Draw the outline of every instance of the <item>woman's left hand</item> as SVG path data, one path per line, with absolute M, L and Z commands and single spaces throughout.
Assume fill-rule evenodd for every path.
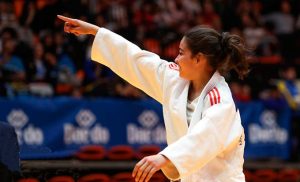
M 136 182 L 148 182 L 153 175 L 153 174 L 159 170 L 169 162 L 170 162 L 166 157 L 160 154 L 156 154 L 158 155 L 154 155 L 145 157 L 136 164 L 134 169 L 132 173 L 132 175 L 135 179 Z

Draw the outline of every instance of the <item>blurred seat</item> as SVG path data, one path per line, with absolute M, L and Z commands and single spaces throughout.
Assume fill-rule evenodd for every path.
M 144 146 L 140 146 L 137 150 L 136 155 L 137 159 L 141 159 L 147 156 L 154 155 L 160 152 L 160 147 L 156 145 L 142 145 Z
M 275 56 L 270 56 L 258 57 L 259 62 L 263 64 L 278 64 L 282 62 L 282 57 L 277 55 L 273 55 Z
M 244 173 L 246 182 L 254 182 L 253 179 L 253 173 L 252 172 L 248 170 L 244 170 Z
M 70 94 L 72 92 L 73 88 L 73 86 L 69 84 L 63 83 L 59 83 L 56 85 L 55 92 L 60 95 L 66 94 Z
M 296 182 L 300 181 L 300 171 L 293 169 L 283 169 L 279 171 L 278 176 L 278 181 L 283 182 Z
M 112 179 L 113 182 L 133 182 L 134 180 L 133 176 L 132 178 L 132 173 L 128 172 L 120 172 L 122 173 L 118 173 L 113 176 Z M 151 178 L 149 182 L 166 182 L 169 180 L 161 173 L 163 172 L 156 172 Z
M 278 176 L 276 172 L 272 170 L 268 169 L 259 169 L 261 170 L 257 170 L 252 174 L 254 174 L 252 179 L 254 179 L 251 181 L 256 182 L 274 182 L 276 181 Z
M 16 182 L 40 182 L 39 179 L 35 178 L 23 178 L 21 179 L 20 179 Z
M 74 182 L 76 181 L 72 178 L 74 177 L 68 176 L 54 176 L 56 177 L 52 177 L 46 182 Z
M 113 160 L 130 160 L 134 159 L 135 152 L 134 151 L 132 147 L 127 145 L 118 145 L 111 147 L 109 151 L 108 152 L 108 156 L 107 154 L 108 159 Z
M 112 181 L 113 182 L 134 182 L 134 178 L 132 177 L 132 173 L 128 172 L 120 172 L 122 173 L 118 173 L 114 175 L 113 174 Z
M 80 148 L 79 150 L 75 155 L 78 159 L 83 160 L 100 160 L 104 159 L 105 155 L 106 155 L 106 151 L 104 147 L 99 145 L 88 145 Z
M 77 182 L 110 182 L 110 177 L 108 175 L 100 173 L 93 173 L 95 174 L 90 174 L 80 177 Z

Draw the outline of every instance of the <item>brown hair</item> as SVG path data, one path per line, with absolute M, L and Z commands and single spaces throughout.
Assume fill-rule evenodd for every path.
M 193 56 L 200 52 L 206 55 L 208 59 L 209 63 L 213 69 L 219 71 L 223 75 L 233 69 L 239 74 L 239 78 L 243 79 L 249 71 L 249 63 L 245 53 L 250 52 L 250 49 L 247 49 L 244 42 L 242 38 L 237 35 L 230 34 L 227 32 L 220 34 L 216 30 L 206 27 L 198 26 L 193 28 L 184 35 L 188 47 L 191 51 Z

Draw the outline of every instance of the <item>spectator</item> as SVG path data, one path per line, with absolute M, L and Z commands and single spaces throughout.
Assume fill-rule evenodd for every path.
M 279 56 L 281 55 L 279 46 L 279 41 L 274 32 L 274 24 L 271 22 L 266 22 L 263 27 L 264 34 L 261 38 L 260 42 L 257 47 L 256 52 L 258 56 Z
M 38 96 L 51 96 L 54 94 L 53 87 L 48 83 L 47 82 L 47 67 L 45 59 L 44 49 L 43 44 L 39 43 L 35 46 L 34 51 L 34 57 L 33 62 L 31 68 L 29 72 L 30 73 L 30 77 L 29 90 L 31 94 Z
M 49 51 L 45 51 L 45 64 L 47 69 L 46 78 L 47 82 L 51 84 L 53 88 L 55 88 L 58 80 L 58 69 L 57 58 L 55 54 Z
M 280 10 L 266 15 L 261 19 L 265 22 L 270 21 L 274 23 L 275 27 L 275 32 L 277 35 L 288 34 L 292 34 L 294 31 L 295 23 L 295 19 L 291 13 L 291 6 L 288 0 L 282 0 L 280 4 Z
M 260 43 L 262 39 L 264 36 L 264 31 L 262 27 L 258 24 L 255 19 L 248 14 L 243 14 L 241 18 L 242 19 L 242 23 L 244 28 L 243 33 L 245 41 L 248 46 L 252 48 L 256 48 Z
M 219 16 L 215 10 L 212 2 L 208 0 L 205 0 L 203 4 L 203 8 L 202 13 L 201 11 L 199 18 L 198 16 L 197 24 L 202 25 L 207 25 L 217 30 L 217 31 L 221 31 L 222 29 L 222 24 L 220 16 Z
M 33 72 L 32 78 L 29 80 L 36 81 L 45 81 L 46 77 L 47 68 L 46 67 L 44 57 L 44 48 L 42 44 L 41 43 L 37 43 L 39 44 L 35 45 L 34 51 L 34 55 L 33 70 L 30 72 Z
M 291 109 L 295 110 L 299 110 L 300 108 L 300 80 L 297 79 L 297 75 L 295 67 L 291 66 L 287 66 L 282 72 L 281 75 L 282 79 L 278 81 L 277 85 L 281 93 L 282 93 Z
M 269 84 L 268 84 L 266 88 L 263 89 L 259 96 L 260 99 L 262 100 L 266 107 L 275 110 L 280 110 L 287 107 L 286 101 L 285 100 L 283 96 L 280 92 L 276 86 L 277 85 Z
M 265 22 L 270 21 L 274 23 L 274 30 L 278 37 L 280 44 L 280 49 L 282 50 L 282 54 L 284 58 L 290 61 L 294 55 L 293 51 L 291 50 L 295 50 L 294 47 L 293 34 L 295 30 L 295 19 L 293 15 L 291 13 L 291 6 L 290 2 L 286 0 L 282 0 L 280 4 L 280 10 L 266 15 L 262 18 L 264 23 Z
M 102 65 L 96 64 L 90 60 L 86 61 L 84 66 L 85 78 L 83 84 L 83 89 L 82 89 L 85 96 L 95 97 L 104 96 L 116 96 L 116 91 L 114 87 L 115 87 L 117 77 L 116 76 L 111 70 Z
M 6 92 L 12 97 L 19 94 L 24 91 L 24 86 L 25 88 L 24 82 L 26 77 L 25 68 L 23 64 L 21 59 L 17 56 L 14 53 L 16 43 L 15 40 L 9 39 L 10 40 L 6 40 L 2 43 L 3 45 L 3 50 L 1 55 L 0 56 L 0 63 L 3 80 L 7 82 L 6 87 Z
M 281 74 L 282 79 L 278 81 L 277 85 L 280 91 L 283 95 L 286 101 L 292 110 L 292 116 L 291 120 L 292 126 L 291 134 L 293 143 L 292 149 L 292 153 L 291 158 L 294 160 L 299 160 L 300 156 L 299 154 L 300 146 L 300 139 L 299 141 L 300 136 L 299 133 L 300 125 L 299 121 L 300 117 L 300 81 L 297 77 L 296 67 L 288 65 L 284 68 Z

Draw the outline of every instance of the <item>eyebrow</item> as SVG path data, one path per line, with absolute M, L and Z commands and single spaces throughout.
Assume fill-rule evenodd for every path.
M 179 51 L 185 52 L 184 51 L 182 48 L 179 48 Z

